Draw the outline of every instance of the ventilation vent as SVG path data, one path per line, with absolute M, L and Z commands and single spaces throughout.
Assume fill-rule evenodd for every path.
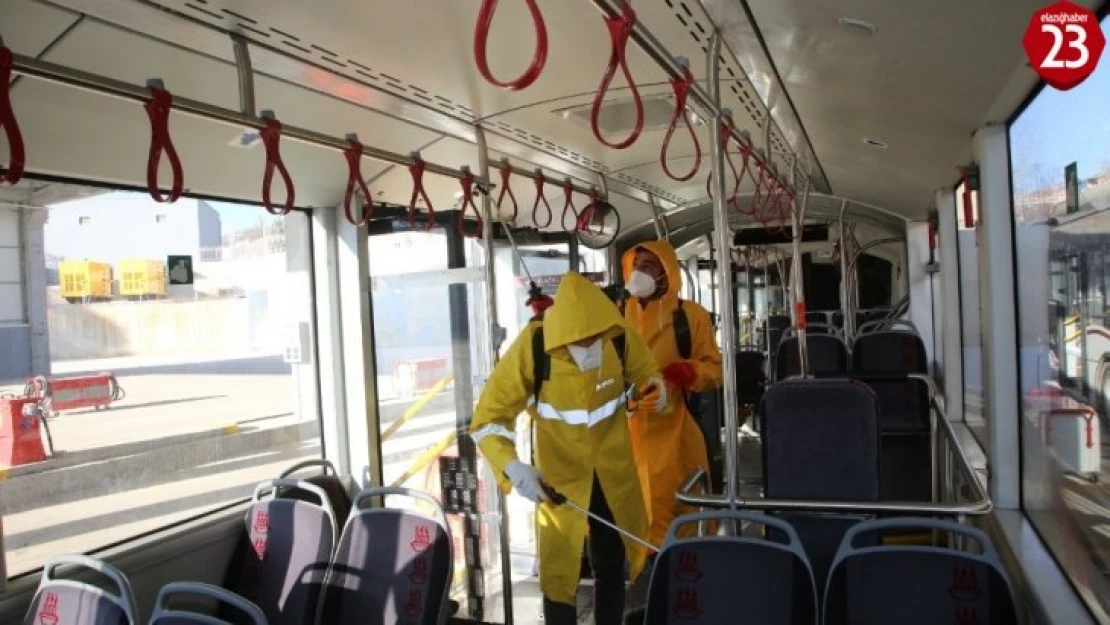
M 631 98 L 605 100 L 599 110 L 599 127 L 606 137 L 627 137 L 632 131 L 636 122 L 636 112 L 635 101 Z M 668 127 L 675 108 L 673 98 L 669 93 L 643 97 L 644 117 L 644 131 L 664 130 Z M 553 113 L 586 129 L 591 129 L 591 119 L 592 103 L 554 110 Z

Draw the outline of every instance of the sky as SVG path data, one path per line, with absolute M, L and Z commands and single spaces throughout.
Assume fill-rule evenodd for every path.
M 1064 185 L 1064 168 L 1073 161 L 1077 163 L 1078 174 L 1081 180 L 1110 170 L 1110 47 L 1103 52 L 1098 66 L 1086 81 L 1069 91 L 1062 91 L 1046 86 L 1011 126 L 1011 153 L 1015 192 L 1022 193 L 1041 187 L 1047 182 L 1053 185 Z M 1110 40 L 1110 16 L 1101 23 L 1103 32 Z

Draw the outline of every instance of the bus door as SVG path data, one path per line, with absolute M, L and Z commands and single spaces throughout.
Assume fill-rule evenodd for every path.
M 488 319 L 482 240 L 462 236 L 456 225 L 457 212 L 443 212 L 432 231 L 425 232 L 422 223 L 414 231 L 403 219 L 372 223 L 368 245 L 371 280 L 371 301 L 380 416 L 380 447 L 384 485 L 409 487 L 432 495 L 441 501 L 448 515 L 454 546 L 455 565 L 451 596 L 460 605 L 457 617 L 484 622 L 504 622 L 503 581 L 506 577 L 501 554 L 501 514 L 496 482 L 467 433 L 482 382 L 491 369 L 488 345 L 492 329 Z M 420 507 L 403 497 L 392 497 L 386 505 Z

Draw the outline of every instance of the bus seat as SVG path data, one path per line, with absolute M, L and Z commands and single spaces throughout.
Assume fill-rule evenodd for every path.
M 761 412 L 763 457 L 766 498 L 841 501 L 876 501 L 881 493 L 878 402 L 874 392 L 867 385 L 848 379 L 789 379 L 770 386 L 765 395 Z M 805 545 L 813 569 L 819 580 L 823 578 L 846 530 L 857 522 L 854 517 L 782 512 L 781 517 L 791 522 Z
M 835 556 L 826 585 L 823 610 L 825 625 L 861 625 L 894 623 L 909 625 L 941 623 L 975 623 L 979 625 L 1012 624 L 1018 622 L 1011 587 L 989 537 L 979 529 L 949 521 L 925 518 L 903 517 L 862 522 L 849 530 Z M 944 534 L 974 539 L 979 545 L 978 553 L 942 546 L 857 546 L 857 540 L 861 535 L 906 530 L 938 531 Z
M 255 490 L 252 504 L 245 517 L 245 528 L 248 548 L 238 551 L 229 569 L 230 576 L 224 586 L 256 605 L 263 611 L 270 625 L 298 625 L 315 622 L 320 594 L 338 533 L 335 517 L 326 494 L 320 487 L 300 480 L 279 479 L 260 483 Z M 282 491 L 300 489 L 316 496 L 317 503 L 282 497 Z M 242 622 L 241 615 L 224 607 L 220 613 L 222 617 Z M 263 494 L 269 492 L 270 499 L 263 499 Z
M 228 625 L 228 622 L 214 616 L 182 609 L 171 609 L 169 605 L 171 597 L 185 595 L 194 598 L 215 601 L 218 605 L 234 607 L 247 617 L 252 625 L 268 625 L 265 615 L 258 606 L 235 594 L 216 586 L 198 582 L 175 582 L 166 585 L 160 590 L 148 625 Z
M 679 516 L 672 524 L 651 573 L 644 624 L 657 625 L 694 620 L 709 623 L 769 623 L 799 625 L 815 625 L 818 621 L 818 602 L 813 573 L 799 537 L 789 524 L 779 519 L 751 512 L 721 510 Z M 709 536 L 678 538 L 679 527 L 709 520 L 760 523 L 767 529 L 767 539 L 737 536 Z
M 847 347 L 840 337 L 829 334 L 807 334 L 806 343 L 808 350 L 810 372 L 816 374 L 833 375 L 846 374 L 849 369 L 849 357 Z M 785 337 L 780 343 L 775 361 L 775 380 L 782 380 L 792 375 L 801 375 L 801 369 L 798 352 L 798 336 Z
M 39 625 L 43 623 L 63 623 L 67 625 L 138 625 L 135 599 L 129 581 L 120 571 L 105 562 L 82 555 L 64 555 L 51 558 L 44 566 L 40 582 L 24 620 L 24 625 Z M 56 575 L 58 568 L 64 566 L 95 571 L 114 584 L 115 593 L 92 583 L 70 579 L 59 579 Z
M 452 541 L 446 517 L 439 502 L 425 493 L 401 487 L 367 488 L 354 497 L 354 508 L 343 532 L 329 571 L 323 597 L 321 622 L 336 625 L 358 624 L 383 625 L 401 622 L 431 625 L 444 623 L 451 614 L 451 605 L 448 600 L 453 564 Z M 405 496 L 433 504 L 437 519 L 415 511 L 389 508 L 371 508 L 362 506 L 370 497 Z
M 279 475 L 277 479 L 285 479 L 302 470 L 313 467 L 320 467 L 323 471 L 319 474 L 301 478 L 306 482 L 318 486 L 326 493 L 336 519 L 337 527 L 344 527 L 352 506 L 351 492 L 333 464 L 326 459 L 318 458 L 305 460 L 288 468 Z M 281 492 L 281 498 L 295 499 L 307 501 L 316 501 L 316 495 L 296 488 Z
M 740 404 L 758 405 L 762 397 L 765 388 L 766 378 L 764 367 L 764 356 L 762 352 L 753 350 L 737 350 L 735 357 L 736 368 L 735 372 L 737 388 L 737 399 Z
M 927 355 L 924 343 L 919 335 L 905 330 L 881 330 L 859 335 L 854 341 L 852 351 L 852 371 L 863 373 L 927 373 Z
M 792 323 L 790 316 L 780 315 L 770 315 L 764 323 L 765 336 L 767 336 L 767 351 L 771 358 L 773 359 L 784 332 L 787 328 L 791 327 Z

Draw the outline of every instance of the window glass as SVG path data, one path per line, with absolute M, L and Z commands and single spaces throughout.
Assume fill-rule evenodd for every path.
M 985 419 L 982 370 L 983 360 L 979 279 L 978 244 L 975 226 L 978 222 L 978 192 L 965 193 L 966 187 L 962 182 L 956 189 L 957 243 L 959 274 L 962 362 L 964 390 L 963 400 L 965 421 L 981 442 L 986 442 L 987 426 Z M 966 198 L 970 198 L 971 210 L 969 223 L 964 209 Z
M 1066 93 L 1046 87 L 1010 125 L 1016 268 L 1016 291 L 1019 325 L 1023 504 L 1031 520 L 1091 607 L 1105 620 L 1110 609 L 1110 584 L 1105 576 L 1110 569 L 1110 492 L 1103 469 L 1110 388 L 1110 333 L 1107 315 L 1106 286 L 1110 257 L 1110 129 L 1104 106 L 1110 95 L 1110 69 L 1101 65 L 1087 81 Z
M 20 350 L 0 349 L 0 395 L 35 396 L 26 402 L 46 413 L 46 429 L 24 418 L 18 445 L 0 438 L 0 500 L 8 576 L 17 576 L 41 567 L 47 558 L 62 553 L 86 553 L 248 498 L 259 481 L 275 478 L 297 460 L 321 455 L 315 376 L 309 215 L 300 211 L 274 218 L 258 207 L 181 198 L 169 211 L 142 193 L 108 192 L 38 210 L 22 209 L 25 241 L 45 237 L 37 258 L 27 257 L 29 277 L 42 270 L 43 280 L 21 283 L 30 304 L 19 311 L 21 323 L 0 325 L 0 345 L 22 343 Z M 24 385 L 29 377 L 45 373 L 46 384 Z M 38 363 L 14 355 L 22 351 L 43 356 Z M 99 407 L 93 393 L 102 392 L 112 399 Z M 46 333 L 16 332 L 41 325 Z

